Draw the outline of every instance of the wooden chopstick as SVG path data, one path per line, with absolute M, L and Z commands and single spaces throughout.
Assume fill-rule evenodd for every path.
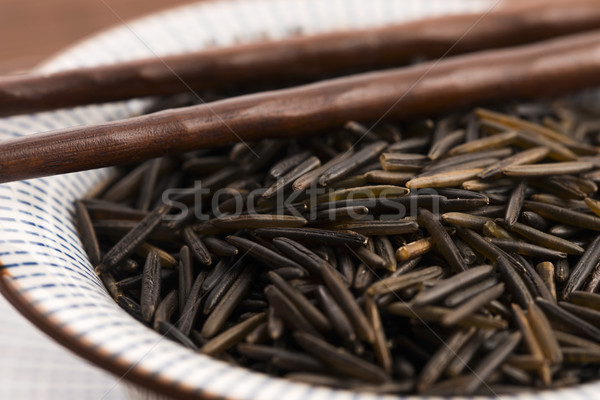
M 340 126 L 348 120 L 368 121 L 380 118 L 404 118 L 436 113 L 454 108 L 477 105 L 494 100 L 529 99 L 561 95 L 600 84 L 600 30 L 518 47 L 469 54 L 407 67 L 348 76 L 296 87 L 236 97 L 207 104 L 157 112 L 153 114 L 98 125 L 72 128 L 13 139 L 0 144 L 0 182 L 10 181 L 95 168 L 131 162 L 203 148 L 229 144 L 240 140 L 251 141 L 264 138 L 280 138 L 317 133 L 321 130 Z
M 432 18 L 404 24 L 373 29 L 334 33 L 210 49 L 188 54 L 135 61 L 93 68 L 87 68 L 47 74 L 32 73 L 20 76 L 0 77 L 0 116 L 20 114 L 92 103 L 98 103 L 151 95 L 162 95 L 225 86 L 238 86 L 249 82 L 279 84 L 292 80 L 297 83 L 345 73 L 385 67 L 399 66 L 415 59 L 429 59 L 441 56 L 449 50 L 453 54 L 526 43 L 572 33 L 600 28 L 600 8 L 596 0 L 537 0 L 533 1 L 504 1 L 488 13 L 475 13 Z

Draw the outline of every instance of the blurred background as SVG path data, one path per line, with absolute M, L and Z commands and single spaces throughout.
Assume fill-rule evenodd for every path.
M 120 23 L 115 13 L 122 19 L 127 20 L 170 7 L 194 2 L 194 0 L 6 0 L 0 0 L 0 74 L 17 73 L 29 69 L 64 48 L 98 31 Z

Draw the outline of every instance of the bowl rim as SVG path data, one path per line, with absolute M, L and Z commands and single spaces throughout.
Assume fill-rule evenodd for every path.
M 85 359 L 94 365 L 114 375 L 116 379 L 115 385 L 119 385 L 124 380 L 141 386 L 167 396 L 179 399 L 228 399 L 207 391 L 190 391 L 181 386 L 170 386 L 156 378 L 144 373 L 142 368 L 133 368 L 119 359 L 111 359 L 102 356 L 100 350 L 95 350 L 86 344 L 84 340 L 77 340 L 72 337 L 68 329 L 52 323 L 52 319 L 44 315 L 39 307 L 32 306 L 31 302 L 27 302 L 27 294 L 19 293 L 18 286 L 12 279 L 9 269 L 0 268 L 0 291 L 12 306 L 16 309 L 42 332 L 53 339 L 66 349 Z

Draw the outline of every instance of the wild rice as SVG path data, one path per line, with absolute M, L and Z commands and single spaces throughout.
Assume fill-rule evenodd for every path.
M 599 374 L 600 295 L 595 293 L 600 285 L 600 199 L 596 193 L 600 163 L 595 153 L 598 142 L 586 111 L 555 105 L 516 107 L 519 117 L 481 109 L 468 115 L 454 114 L 436 121 L 425 119 L 400 126 L 379 124 L 370 129 L 360 121 L 352 121 L 342 130 L 315 138 L 258 141 L 250 145 L 258 158 L 242 144 L 145 162 L 117 179 L 112 187 L 95 189 L 99 198 L 79 200 L 75 206 L 78 227 L 86 251 L 113 299 L 137 320 L 185 346 L 256 371 L 354 390 L 378 393 L 469 395 L 497 389 L 511 392 L 539 387 L 553 387 L 587 381 Z M 167 189 L 179 189 L 166 198 Z M 572 140 L 573 132 L 584 135 Z

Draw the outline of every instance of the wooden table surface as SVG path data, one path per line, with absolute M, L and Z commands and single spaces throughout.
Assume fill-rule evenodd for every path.
M 17 73 L 28 69 L 73 43 L 110 26 L 120 24 L 120 18 L 127 20 L 163 9 L 197 1 L 195 0 L 0 0 L 0 74 Z

